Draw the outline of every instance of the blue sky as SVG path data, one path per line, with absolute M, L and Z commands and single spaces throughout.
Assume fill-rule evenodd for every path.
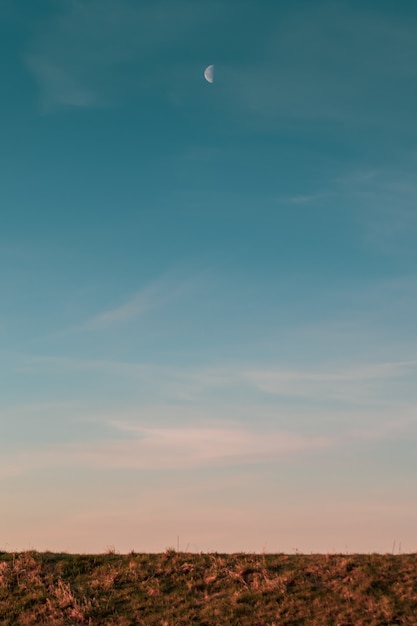
M 417 335 L 417 180 L 417 8 L 413 2 L 333 2 L 68 0 L 0 1 L 0 71 L 2 75 L 0 165 L 0 417 L 0 486 L 3 508 L 0 524 L 3 548 L 100 552 L 113 545 L 117 550 L 157 551 L 175 545 L 197 551 L 375 551 L 416 551 Z M 215 64 L 214 84 L 204 81 L 204 68 Z

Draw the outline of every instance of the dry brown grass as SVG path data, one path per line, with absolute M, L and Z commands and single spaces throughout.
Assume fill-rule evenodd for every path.
M 4 626 L 90 624 L 128 626 L 139 625 L 172 626 L 194 624 L 202 626 L 226 625 L 253 626 L 303 625 L 320 626 L 391 626 L 397 624 L 417 626 L 417 555 L 312 555 L 188 554 L 169 550 L 162 554 L 129 554 L 77 555 L 29 552 L 21 553 L 0 553 L 0 624 Z

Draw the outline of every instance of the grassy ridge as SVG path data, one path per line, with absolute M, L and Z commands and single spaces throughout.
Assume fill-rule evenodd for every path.
M 29 552 L 19 553 L 0 553 L 0 624 L 4 626 L 93 624 L 126 626 L 143 625 L 173 626 L 195 624 L 201 626 L 226 625 L 253 626 L 294 625 L 331 626 L 392 625 L 396 624 L 417 625 L 417 555 L 309 555 L 191 554 L 169 550 L 162 554 L 128 554 L 79 555 Z

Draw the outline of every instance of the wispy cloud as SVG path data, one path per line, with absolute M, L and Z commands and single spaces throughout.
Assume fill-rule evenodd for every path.
M 336 368 L 327 371 L 318 369 L 310 370 L 280 369 L 282 368 L 249 370 L 243 374 L 247 381 L 265 393 L 281 396 L 289 395 L 300 398 L 304 397 L 314 399 L 333 399 L 342 401 L 349 404 L 354 403 L 373 404 L 387 401 L 382 392 L 387 391 L 387 386 L 394 385 L 396 381 L 416 375 L 417 367 L 417 361 L 404 362 L 382 363 Z
M 264 50 L 259 52 L 260 61 L 249 60 L 244 66 L 224 68 L 225 87 L 233 107 L 253 113 L 260 124 L 271 124 L 280 120 L 323 120 L 336 123 L 367 125 L 368 130 L 382 125 L 398 128 L 411 121 L 415 104 L 415 95 L 410 89 L 410 78 L 415 80 L 417 72 L 413 60 L 417 52 L 417 20 L 391 16 L 383 7 L 373 8 L 372 13 L 365 7 L 338 2 L 315 2 L 308 6 L 304 4 L 301 11 L 288 12 L 270 26 L 270 35 L 264 38 Z M 392 114 L 393 105 L 402 111 L 402 116 Z M 403 97 L 406 92 L 412 101 Z
M 292 433 L 284 432 L 262 433 L 239 426 L 227 427 L 219 425 L 203 428 L 199 427 L 155 428 L 137 427 L 120 424 L 119 428 L 125 431 L 129 431 L 135 436 L 124 440 L 111 440 L 92 442 L 88 444 L 64 444 L 47 447 L 27 449 L 24 453 L 13 454 L 13 459 L 3 456 L 0 466 L 0 476 L 24 473 L 32 469 L 44 467 L 81 467 L 104 469 L 176 469 L 208 466 L 212 467 L 228 465 L 265 462 L 304 452 L 318 450 L 333 444 L 333 440 L 328 437 L 306 437 Z
M 42 107 L 46 110 L 60 105 L 84 107 L 108 104 L 145 81 L 149 85 L 154 81 L 147 69 L 150 56 L 170 48 L 176 42 L 183 42 L 186 35 L 197 27 L 212 20 L 221 8 L 213 3 L 201 7 L 196 3 L 185 0 L 173 4 L 164 0 L 160 0 L 146 6 L 127 0 L 70 0 L 60 6 L 53 16 L 37 25 L 34 36 L 25 58 L 29 69 L 33 74 L 40 88 Z M 128 73 L 120 72 L 120 68 L 131 62 L 136 64 L 136 74 L 135 85 L 129 84 Z M 218 10 L 213 12 L 211 8 L 217 6 Z
M 339 447 L 355 446 L 359 443 L 375 442 L 412 436 L 416 437 L 417 417 L 414 411 L 398 420 L 377 421 L 366 426 L 353 426 L 338 434 L 310 435 L 275 428 L 273 424 L 251 427 L 235 422 L 225 423 L 213 417 L 204 424 L 197 418 L 194 423 L 171 426 L 146 426 L 131 418 L 124 419 L 114 413 L 113 417 L 97 414 L 98 419 L 111 426 L 118 436 L 84 442 L 46 444 L 25 446 L 25 450 L 17 449 L 3 451 L 0 463 L 0 477 L 4 479 L 10 476 L 24 474 L 35 469 L 71 467 L 81 469 L 114 470 L 128 469 L 133 470 L 174 470 L 209 467 L 239 466 L 268 463 L 278 463 L 296 455 L 314 454 L 319 451 L 332 450 Z M 177 422 L 187 412 L 177 409 Z
M 277 196 L 274 201 L 280 205 L 310 205 L 325 209 L 336 205 L 339 211 L 344 214 L 350 223 L 354 223 L 360 238 L 360 242 L 367 252 L 399 257 L 413 257 L 416 251 L 415 242 L 417 235 L 417 186 L 415 182 L 415 174 L 417 159 L 415 154 L 407 150 L 401 156 L 401 168 L 394 162 L 391 167 L 377 168 L 364 164 L 361 168 L 339 172 L 321 183 L 322 188 L 306 194 Z
M 70 73 L 67 69 L 61 67 L 52 59 L 47 59 L 41 56 L 31 55 L 26 58 L 27 66 L 34 76 L 42 90 L 42 107 L 46 111 L 49 107 L 63 105 L 77 107 L 87 107 L 100 104 L 100 101 L 95 91 L 78 79 L 74 72 Z
M 350 199 L 355 209 L 356 219 L 363 229 L 363 239 L 368 247 L 386 255 L 414 256 L 416 251 L 415 244 L 417 233 L 417 186 L 415 182 L 415 171 L 417 160 L 415 155 L 411 153 L 402 165 L 402 169 L 395 167 L 376 170 L 370 173 L 352 172 L 339 182 L 340 190 Z
M 334 402 L 348 406 L 379 407 L 383 405 L 406 405 L 415 400 L 413 383 L 417 374 L 417 361 L 361 362 L 319 364 L 311 368 L 255 364 L 251 367 L 239 362 L 208 367 L 159 365 L 154 363 L 119 361 L 111 359 L 89 359 L 39 355 L 23 358 L 16 367 L 23 372 L 38 374 L 49 371 L 54 372 L 62 371 L 69 375 L 83 371 L 101 373 L 104 381 L 122 379 L 125 385 L 130 381 L 137 391 L 139 385 L 143 386 L 143 392 L 148 399 L 167 398 L 183 403 L 218 403 L 217 398 L 227 399 L 227 404 L 236 403 L 236 398 L 241 397 L 256 404 L 258 398 L 264 396 L 276 404 L 289 398 L 303 402 L 308 399 L 316 404 Z
M 104 329 L 130 320 L 139 318 L 149 311 L 161 308 L 177 298 L 189 288 L 192 283 L 191 279 L 188 281 L 184 280 L 180 281 L 172 280 L 172 277 L 167 275 L 156 280 L 149 285 L 136 292 L 132 297 L 120 305 L 102 312 L 92 317 L 76 327 L 76 330 L 85 331 L 91 330 L 96 331 Z
M 150 310 L 157 308 L 175 298 L 184 290 L 185 286 L 180 284 L 175 286 L 169 285 L 165 279 L 160 279 L 145 287 L 137 292 L 130 298 L 120 305 L 102 312 L 87 320 L 76 328 L 79 330 L 99 330 L 140 316 Z
M 321 193 L 310 194 L 304 195 L 297 195 L 279 199 L 280 202 L 287 202 L 291 204 L 298 205 L 302 205 L 311 204 L 315 202 L 319 201 L 331 194 L 323 192 Z
M 70 335 L 91 331 L 96 332 L 107 330 L 141 318 L 150 311 L 166 306 L 187 291 L 193 285 L 193 279 L 177 279 L 173 273 L 167 273 L 140 289 L 120 304 L 103 310 L 70 327 L 55 331 L 36 339 L 36 344 L 57 339 Z M 62 363 L 66 360 L 64 356 Z

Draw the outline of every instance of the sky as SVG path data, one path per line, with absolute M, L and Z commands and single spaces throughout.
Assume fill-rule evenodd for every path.
M 1 549 L 81 552 L 189 550 L 199 552 L 412 552 L 417 550 L 417 244 L 417 6 L 414 1 L 140 0 L 0 0 L 0 451 Z M 213 64 L 214 83 L 204 80 L 204 69 Z

